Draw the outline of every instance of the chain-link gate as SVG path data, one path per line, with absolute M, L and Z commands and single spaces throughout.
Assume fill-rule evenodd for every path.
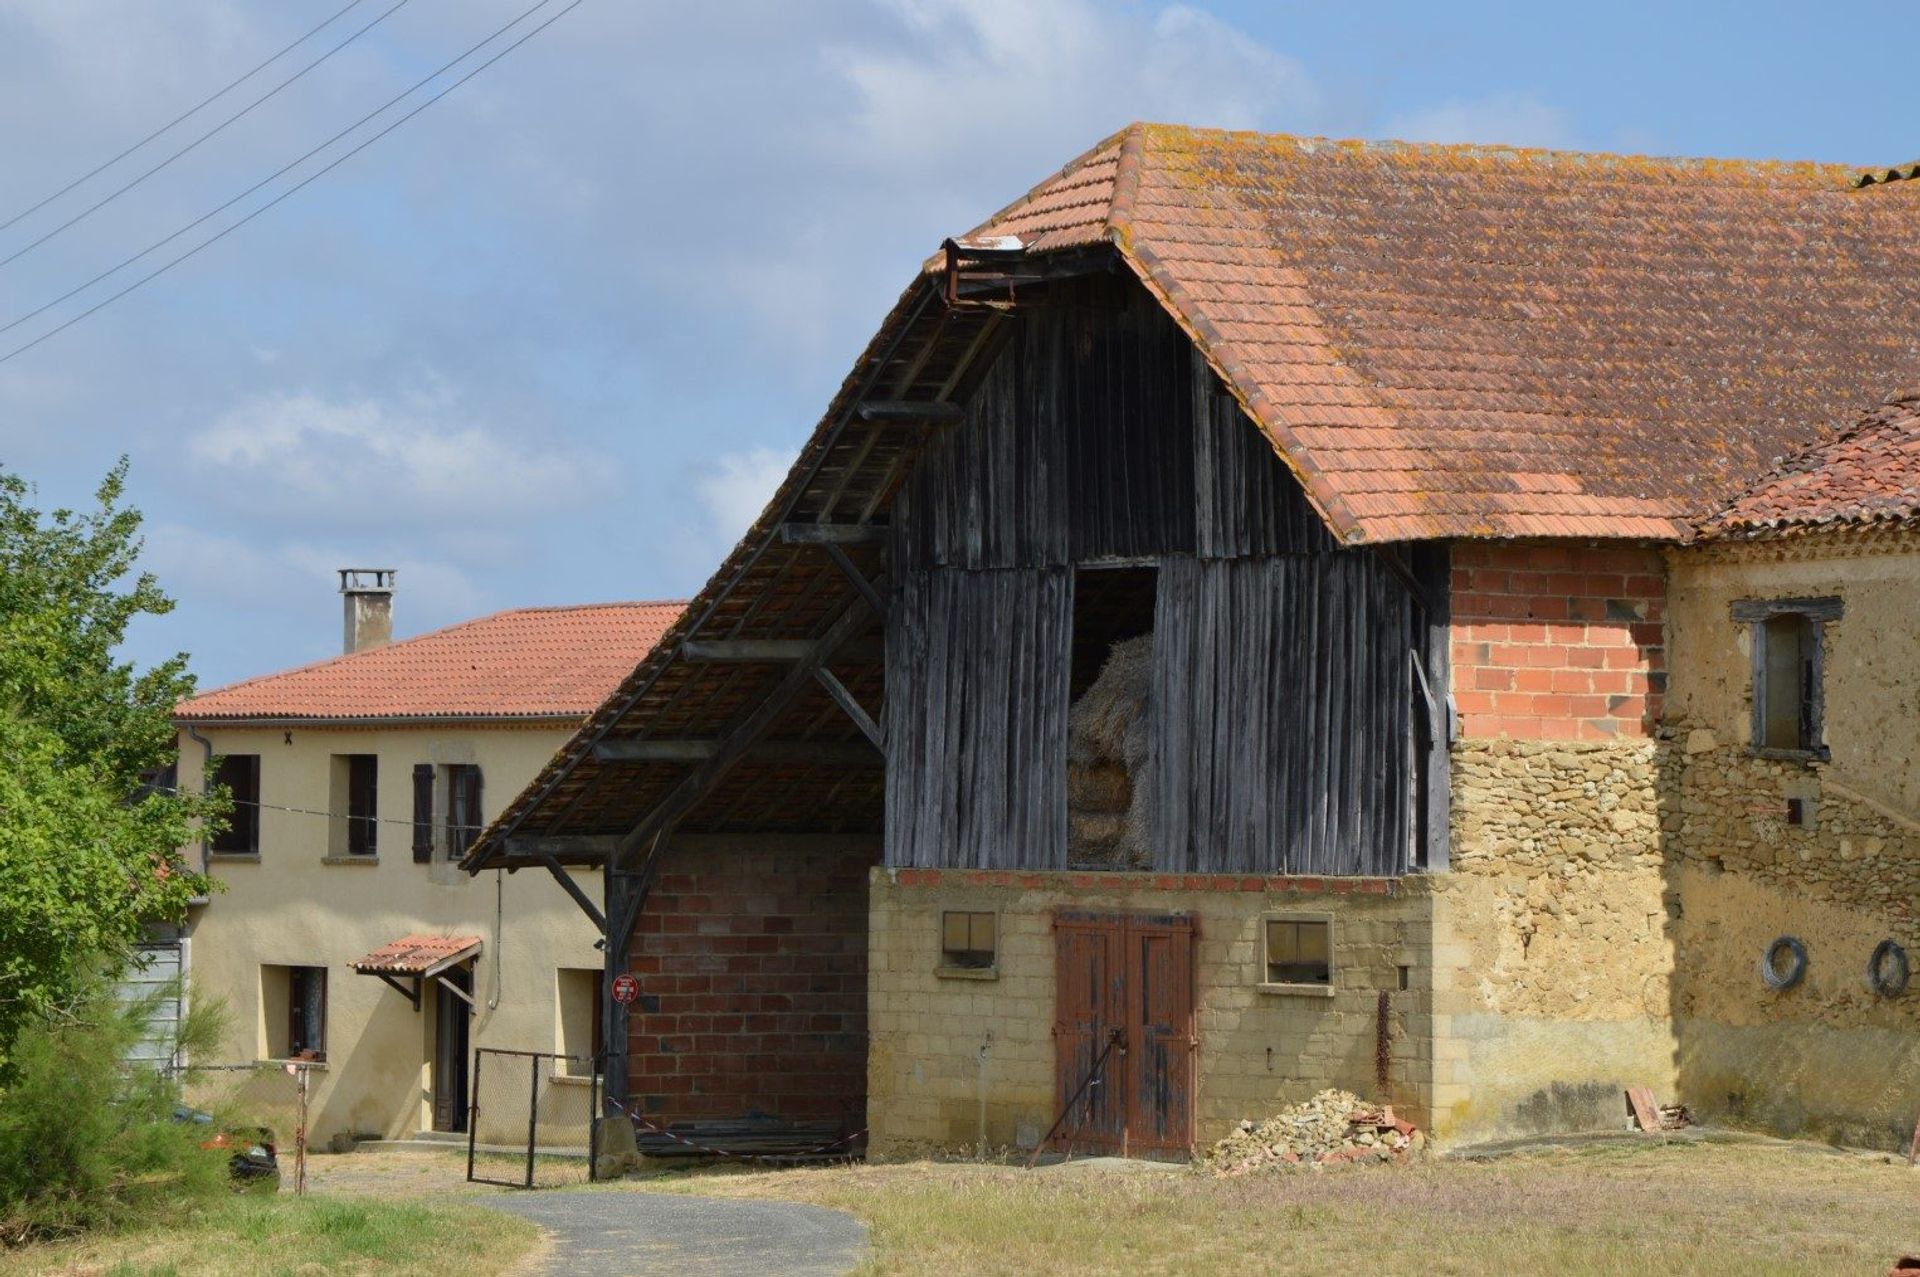
M 602 1080 L 593 1060 L 548 1052 L 482 1048 L 475 1050 L 469 1100 L 467 1181 L 523 1188 L 583 1182 L 594 1179 L 596 1124 Z

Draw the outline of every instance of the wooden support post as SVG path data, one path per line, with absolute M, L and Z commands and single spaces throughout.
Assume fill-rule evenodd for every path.
M 598 931 L 605 937 L 608 931 L 607 918 L 579 886 L 551 853 L 540 854 L 540 859 L 549 872 L 593 923 Z
M 602 1092 L 604 1109 L 602 1116 L 615 1116 L 615 1106 L 629 1104 L 629 1008 L 611 997 L 615 978 L 629 971 L 634 916 L 630 908 L 637 893 L 634 877 L 616 872 L 610 859 L 603 868 L 603 901 L 616 924 L 603 937 L 602 1024 L 603 1060 L 597 1063 L 604 1075 Z

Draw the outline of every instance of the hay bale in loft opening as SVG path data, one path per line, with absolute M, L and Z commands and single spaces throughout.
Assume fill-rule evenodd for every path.
M 1145 634 L 1113 644 L 1099 674 L 1087 691 L 1070 707 L 1068 729 L 1068 862 L 1074 868 L 1122 870 L 1151 868 L 1152 854 L 1149 838 L 1151 795 L 1149 703 L 1152 673 L 1152 634 Z

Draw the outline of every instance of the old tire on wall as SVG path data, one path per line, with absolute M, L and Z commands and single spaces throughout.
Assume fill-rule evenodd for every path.
M 1763 953 L 1759 964 L 1761 977 L 1769 988 L 1783 990 L 1792 988 L 1804 978 L 1808 960 L 1805 946 L 1796 936 L 1782 935 L 1775 939 Z M 1783 950 L 1789 956 L 1790 961 L 1784 972 L 1777 963 Z

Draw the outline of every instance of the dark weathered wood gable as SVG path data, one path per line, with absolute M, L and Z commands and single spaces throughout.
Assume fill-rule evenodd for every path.
M 1194 872 L 1401 873 L 1431 859 L 1426 783 L 1436 716 L 1423 689 L 1446 686 L 1429 603 L 1444 578 L 1432 552 L 1407 560 L 1337 545 L 1267 441 L 1163 310 L 1139 286 L 1100 279 L 1062 288 L 1018 312 L 1016 328 L 955 424 L 926 447 L 893 505 L 887 643 L 887 861 L 894 865 L 1067 868 L 1066 751 L 1076 568 L 1129 563 L 1157 568 L 1152 706 L 1155 868 Z

